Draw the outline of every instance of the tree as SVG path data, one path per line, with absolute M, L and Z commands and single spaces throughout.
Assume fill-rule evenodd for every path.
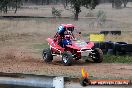
M 112 0 L 112 7 L 115 8 L 121 8 L 122 4 L 124 5 L 124 9 L 125 8 L 128 2 L 128 0 Z
M 92 9 L 96 9 L 94 8 L 99 4 L 99 0 L 67 0 L 67 3 L 70 3 L 71 8 L 74 10 L 74 16 L 75 20 L 78 20 L 79 13 L 81 12 L 81 7 L 83 6 L 92 10 Z
M 5 0 L 2 1 L 2 0 L 0 2 L 0 10 L 4 12 L 5 13 L 7 13 L 7 7 L 9 3 L 9 1 Z
M 62 0 L 62 5 L 63 3 L 65 10 L 68 4 L 68 0 Z
M 126 7 L 126 6 L 128 2 L 128 0 L 123 0 L 124 7 Z
M 6 13 L 7 13 L 9 9 L 13 9 L 15 14 L 17 10 L 22 4 L 22 0 L 0 0 L 0 11 Z
M 50 4 L 50 0 L 46 0 L 46 5 L 49 5 Z

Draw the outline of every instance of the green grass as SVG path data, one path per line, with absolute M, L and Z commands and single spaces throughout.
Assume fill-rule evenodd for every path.
M 103 62 L 106 63 L 128 63 L 132 64 L 132 56 L 128 55 L 121 56 L 117 55 L 118 56 L 110 55 L 104 55 L 104 59 Z

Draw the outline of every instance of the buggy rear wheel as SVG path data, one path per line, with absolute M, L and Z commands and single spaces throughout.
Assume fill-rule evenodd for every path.
M 66 66 L 68 66 L 72 65 L 73 58 L 71 53 L 69 52 L 64 52 L 62 55 L 62 63 Z
M 95 48 L 93 52 L 92 58 L 95 63 L 101 63 L 103 60 L 103 53 L 101 49 L 97 48 Z
M 44 49 L 42 53 L 42 56 L 45 62 L 52 62 L 53 58 L 53 56 L 51 52 L 50 48 L 46 48 L 48 49 Z

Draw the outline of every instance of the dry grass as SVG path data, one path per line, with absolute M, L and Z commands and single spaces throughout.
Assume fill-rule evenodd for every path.
M 81 31 L 83 35 L 86 35 L 90 33 L 100 32 L 102 30 L 120 30 L 125 31 L 121 36 L 116 36 L 110 35 L 106 36 L 106 40 L 109 41 L 122 41 L 130 43 L 132 43 L 132 38 L 131 40 L 132 33 L 126 31 L 132 31 L 130 30 L 132 29 L 131 22 L 132 24 L 131 20 L 123 22 L 122 20 L 127 18 L 132 19 L 132 16 L 127 17 L 128 12 L 127 14 L 126 12 L 126 17 L 124 14 L 123 16 L 119 15 L 118 16 L 116 14 L 120 12 L 120 10 L 117 10 L 117 12 L 115 12 L 115 8 L 113 11 L 110 7 L 109 9 L 110 13 L 109 15 L 107 11 L 107 18 L 106 22 L 102 25 L 98 25 L 95 18 L 80 18 L 79 21 L 74 21 L 73 19 L 67 18 L 32 18 L 8 19 L 0 19 L 0 47 L 8 46 L 25 47 L 31 49 L 33 44 L 41 44 L 46 43 L 45 39 L 54 35 L 56 31 L 58 26 L 63 23 L 71 23 L 75 25 L 77 29 Z M 116 18 L 117 16 L 118 19 L 113 19 L 111 13 L 115 14 L 116 16 L 113 18 Z M 103 9 L 100 5 L 97 10 L 101 10 L 99 9 L 102 8 L 102 10 L 106 11 L 104 7 Z M 97 11 L 96 10 L 92 13 L 96 14 Z M 120 17 L 122 18 L 119 21 L 119 16 Z M 123 11 L 125 10 L 127 12 L 125 8 Z M 107 9 L 109 7 L 108 5 Z
M 64 10 L 63 6 L 53 6 L 56 7 L 58 9 L 63 10 L 62 14 L 62 18 L 23 18 L 7 19 L 0 19 L 0 47 L 13 46 L 17 48 L 19 47 L 23 47 L 27 49 L 32 49 L 34 44 L 40 44 L 38 45 L 44 44 L 46 43 L 45 39 L 48 37 L 50 37 L 54 36 L 58 26 L 63 23 L 71 23 L 75 25 L 78 30 L 82 32 L 82 35 L 86 35 L 90 33 L 100 32 L 102 30 L 106 30 L 104 31 L 111 30 L 119 30 L 123 31 L 123 34 L 120 36 L 116 36 L 110 35 L 106 36 L 106 41 L 122 41 L 130 43 L 132 43 L 132 38 L 131 40 L 132 33 L 130 32 L 132 28 L 132 23 L 131 18 L 132 20 L 132 16 L 130 13 L 132 12 L 131 8 L 119 9 L 121 10 L 112 9 L 110 4 L 101 4 L 92 12 L 93 16 L 91 17 L 85 17 L 89 10 L 82 8 L 82 12 L 79 17 L 80 17 L 79 21 L 74 21 L 73 19 L 69 18 L 63 18 L 64 17 L 70 17 L 73 15 L 69 12 L 71 11 Z M 52 6 L 27 6 L 30 8 L 26 9 L 21 9 L 15 14 L 10 12 L 7 14 L 2 14 L 0 15 L 4 15 L 15 16 L 13 15 L 20 16 L 33 16 L 50 17 L 52 16 L 51 11 L 51 7 L 54 7 Z M 100 10 L 104 11 L 106 15 L 106 20 L 104 24 L 100 25 L 98 23 L 95 17 L 96 17 L 98 11 L 100 11 Z M 129 3 L 128 7 L 132 7 L 131 3 Z M 34 9 L 34 8 L 38 8 L 39 9 Z
M 126 33 L 119 36 L 120 35 L 110 35 L 110 34 L 105 37 L 105 40 L 108 41 L 121 42 L 123 42 L 132 43 L 132 38 L 131 40 L 132 33 Z

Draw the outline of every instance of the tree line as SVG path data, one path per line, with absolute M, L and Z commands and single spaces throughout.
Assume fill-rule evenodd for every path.
M 63 3 L 67 3 L 68 0 L 22 0 L 26 3 L 32 3 L 41 5 L 48 4 L 46 5 L 51 4 Z M 121 3 L 125 5 L 129 2 L 132 2 L 132 0 L 99 0 L 101 4 L 102 3 L 111 3 L 112 1 L 112 4 L 117 3 Z
M 6 13 L 11 9 L 14 9 L 15 14 L 17 10 L 22 4 L 22 0 L 0 0 L 0 11 Z
M 95 9 L 95 8 L 98 4 L 108 2 L 112 3 L 112 7 L 114 8 L 118 8 L 122 6 L 123 3 L 124 7 L 126 7 L 126 6 L 129 1 L 130 0 L 0 0 L 0 11 L 6 13 L 10 10 L 14 10 L 14 13 L 16 13 L 17 9 L 21 7 L 23 5 L 27 3 L 34 4 L 32 3 L 36 4 L 40 4 L 42 5 L 47 4 L 45 5 L 54 4 L 59 4 L 57 3 L 63 4 L 65 8 L 66 8 L 69 4 L 72 10 L 73 8 L 74 14 L 75 21 L 76 20 L 78 20 L 78 16 L 81 11 L 81 8 L 82 6 L 88 8 L 86 9 L 91 9 L 91 10 Z

